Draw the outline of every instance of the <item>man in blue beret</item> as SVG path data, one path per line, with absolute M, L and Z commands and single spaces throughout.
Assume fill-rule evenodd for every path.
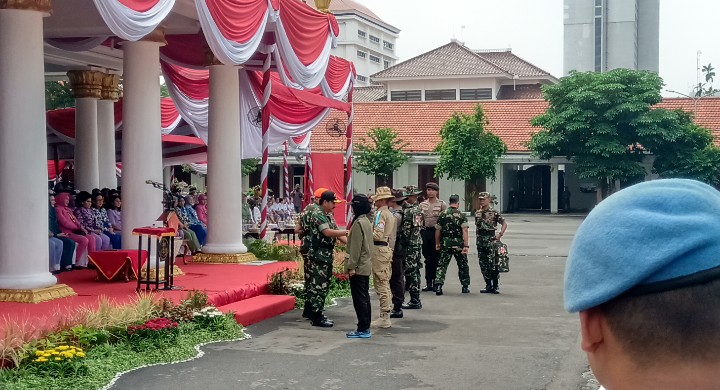
M 564 297 L 565 308 L 570 312 L 579 312 L 582 335 L 582 348 L 587 354 L 590 365 L 600 384 L 609 390 L 642 389 L 686 389 L 701 390 L 720 389 L 720 192 L 705 184 L 693 180 L 669 179 L 640 183 L 612 195 L 598 205 L 588 216 L 577 231 L 569 253 L 565 274 Z

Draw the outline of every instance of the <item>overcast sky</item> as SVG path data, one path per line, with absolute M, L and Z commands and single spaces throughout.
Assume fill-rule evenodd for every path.
M 397 45 L 397 53 L 403 61 L 447 43 L 453 35 L 462 40 L 472 49 L 494 49 L 511 47 L 514 53 L 558 77 L 563 76 L 563 0 L 357 0 L 367 6 L 386 22 L 402 30 Z M 715 68 L 720 68 L 720 41 L 714 21 L 720 13 L 720 0 L 661 0 L 660 33 L 660 76 L 664 79 L 667 89 L 688 93 L 696 81 L 696 52 L 701 49 L 700 65 L 713 63 Z M 715 86 L 720 88 L 720 70 L 718 76 Z M 671 93 L 663 92 L 664 96 L 678 96 Z

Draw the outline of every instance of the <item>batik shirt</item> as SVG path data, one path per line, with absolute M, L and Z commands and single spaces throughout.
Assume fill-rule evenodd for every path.
M 467 217 L 455 207 L 450 207 L 440 214 L 437 221 L 436 228 L 440 230 L 440 243 L 443 248 L 455 247 L 464 248 L 463 230 L 468 226 Z
M 102 228 L 96 225 L 96 221 L 93 209 L 89 208 L 81 207 L 77 207 L 73 212 L 78 221 L 84 227 L 89 230 L 97 230 Z
M 187 225 L 187 226 L 191 225 L 186 211 L 184 207 L 175 207 L 175 212 L 179 220 L 183 225 Z
M 496 209 L 489 208 L 487 209 L 480 209 L 475 212 L 476 235 L 480 236 L 479 232 L 485 230 L 496 230 L 496 225 L 504 223 L 504 219 L 501 215 Z
M 93 209 L 95 221 L 96 226 L 100 227 L 104 231 L 108 231 L 111 226 L 106 209 L 101 207 L 102 208 L 97 208 Z

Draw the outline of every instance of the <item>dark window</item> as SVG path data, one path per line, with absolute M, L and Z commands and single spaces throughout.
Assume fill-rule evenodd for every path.
M 372 35 L 369 36 L 371 42 L 379 43 L 380 41 L 380 39 L 379 38 Z
M 360 30 L 358 30 L 358 33 L 359 37 L 365 38 L 366 37 L 366 33 L 364 31 Z
M 362 82 L 366 82 L 367 80 L 367 78 L 366 77 L 361 75 L 357 75 L 357 80 Z
M 602 62 L 603 54 L 602 56 L 603 46 L 603 0 L 595 0 L 595 7 L 594 30 L 594 71 L 598 72 L 602 72 Z
M 394 46 L 393 44 L 387 41 L 383 41 L 384 47 L 388 49 L 393 50 L 393 46 Z
M 391 91 L 391 101 L 421 101 L 421 90 L 409 90 L 407 91 Z
M 380 63 L 380 58 L 376 56 L 372 55 L 370 55 L 370 60 L 377 63 Z
M 386 70 L 389 66 L 390 68 L 390 62 L 388 61 L 384 61 L 384 67 Z
M 460 89 L 460 100 L 492 100 L 492 88 L 482 88 L 478 89 Z
M 443 89 L 441 90 L 425 90 L 425 101 L 438 100 L 457 100 L 456 93 L 456 89 Z

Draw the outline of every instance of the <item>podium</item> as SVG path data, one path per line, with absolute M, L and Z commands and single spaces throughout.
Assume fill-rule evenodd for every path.
M 173 272 L 174 264 L 174 237 L 176 234 L 176 230 L 170 227 L 142 227 L 133 229 L 132 234 L 139 236 L 138 253 L 138 258 L 142 259 L 143 238 L 147 235 L 147 248 L 148 258 L 145 263 L 146 271 L 144 280 L 139 274 L 138 277 L 137 292 L 141 291 L 143 285 L 145 285 L 145 290 L 152 290 L 152 285 L 155 284 L 155 291 L 159 290 L 162 284 L 164 290 L 170 290 L 173 286 L 174 277 Z M 151 279 L 151 258 L 153 237 L 155 242 L 155 266 L 154 279 Z M 164 272 L 161 276 L 161 261 L 164 262 Z

